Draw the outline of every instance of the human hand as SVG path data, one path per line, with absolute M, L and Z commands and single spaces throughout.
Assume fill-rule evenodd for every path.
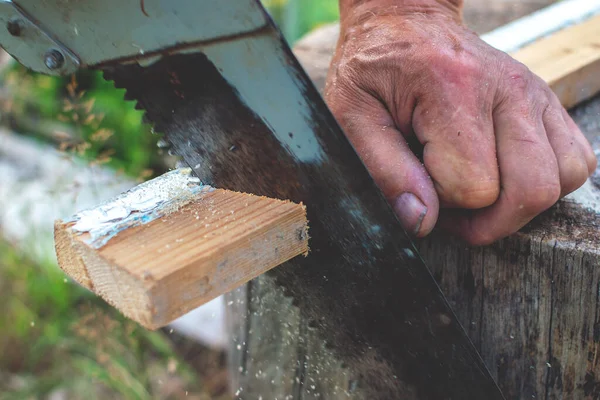
M 434 0 L 412 1 L 410 5 L 398 5 L 398 0 L 363 0 L 344 7 L 341 0 L 341 34 L 329 74 L 324 96 L 329 106 L 408 232 L 420 237 L 427 235 L 434 227 L 439 216 L 439 225 L 473 244 L 487 244 L 515 232 L 562 197 L 580 187 L 596 168 L 596 159 L 590 145 L 545 82 L 509 56 L 487 45 L 460 23 L 460 3 L 455 0 Z M 415 141 L 422 154 L 422 163 L 409 144 Z

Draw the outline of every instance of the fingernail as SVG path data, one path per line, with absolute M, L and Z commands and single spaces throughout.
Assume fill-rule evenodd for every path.
M 427 207 L 422 203 L 418 197 L 411 193 L 406 192 L 400 195 L 393 206 L 396 214 L 407 232 L 416 235 L 419 233 L 423 220 L 427 212 Z

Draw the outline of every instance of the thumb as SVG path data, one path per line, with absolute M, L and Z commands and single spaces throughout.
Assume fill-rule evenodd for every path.
M 386 107 L 373 97 L 365 93 L 358 96 L 337 96 L 329 93 L 328 102 L 333 113 L 377 184 L 387 198 L 407 233 L 421 238 L 430 233 L 437 221 L 439 210 L 439 201 L 432 181 L 420 160 L 414 155 L 400 131 L 396 127 Z

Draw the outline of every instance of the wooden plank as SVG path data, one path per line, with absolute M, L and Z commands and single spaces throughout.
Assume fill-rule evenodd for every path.
M 270 269 L 298 255 L 308 253 L 308 242 L 306 213 L 303 205 L 204 186 L 185 169 L 172 171 L 160 177 L 145 183 L 94 209 L 83 211 L 64 221 L 57 221 L 55 225 L 56 252 L 59 264 L 64 271 L 83 286 L 95 292 L 130 318 L 150 329 L 161 327 L 194 308 L 237 287 Z
M 535 42 L 512 54 L 513 57 L 529 67 L 536 74 L 546 81 L 566 108 L 570 108 L 600 92 L 600 31 L 600 16 L 596 16 L 584 22 L 567 28 Z

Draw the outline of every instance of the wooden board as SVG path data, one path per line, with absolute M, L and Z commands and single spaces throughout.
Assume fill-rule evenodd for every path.
M 536 74 L 546 81 L 566 108 L 570 108 L 600 92 L 600 16 L 596 16 L 582 23 L 567 28 L 535 42 L 512 54 L 513 57 L 529 67 Z
M 186 171 L 177 170 L 142 185 L 94 209 L 84 211 L 65 221 L 57 221 L 55 225 L 56 252 L 60 267 L 77 282 L 101 296 L 128 317 L 151 329 L 164 326 L 183 314 L 294 257 L 308 252 L 308 240 L 306 214 L 303 206 L 289 202 L 203 186 Z

